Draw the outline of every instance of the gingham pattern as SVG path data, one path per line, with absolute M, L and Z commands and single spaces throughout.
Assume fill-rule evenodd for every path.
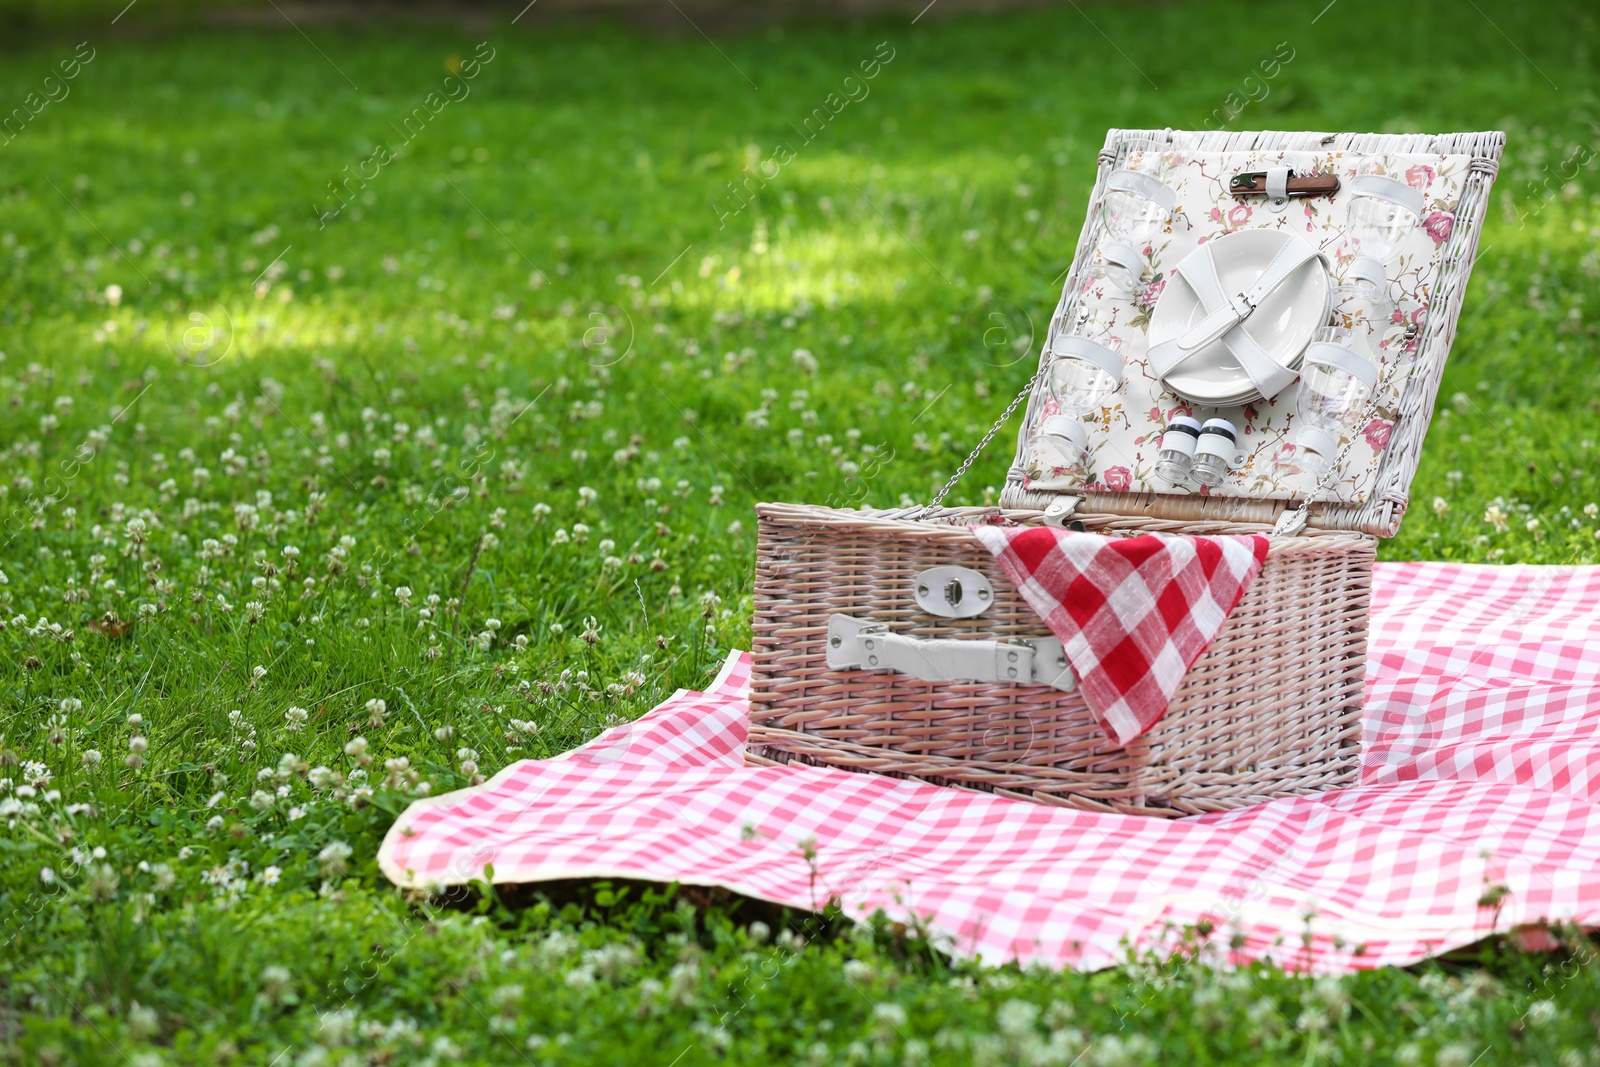
M 973 526 L 973 531 L 1052 633 L 1061 640 L 1087 706 L 1110 738 L 1123 746 L 1154 726 L 1163 716 L 1186 673 L 1218 633 L 1265 561 L 1269 540 L 1262 536 L 1225 537 L 1145 536 L 1115 538 L 1044 527 Z
M 567 877 L 623 877 L 720 887 L 802 909 L 836 896 L 850 914 L 918 915 L 957 954 L 1094 969 L 1125 959 L 1126 943 L 1160 949 L 1185 925 L 1210 920 L 1218 957 L 1237 962 L 1262 959 L 1322 972 L 1407 963 L 1507 928 L 1548 919 L 1600 927 L 1600 788 L 1593 773 L 1600 719 L 1600 568 L 1478 568 L 1430 564 L 1380 564 L 1377 570 L 1367 730 L 1367 785 L 1315 797 L 1279 799 L 1250 809 L 1173 821 L 1080 812 L 877 776 L 801 766 L 751 768 L 743 766 L 749 658 L 734 653 L 707 693 L 679 693 L 642 718 L 555 760 L 514 763 L 484 785 L 416 802 L 401 816 L 379 850 L 381 869 L 400 885 L 423 887 L 479 879 L 489 863 L 496 882 L 515 883 Z M 1508 887 L 1497 911 L 1479 904 L 1488 886 Z M 801 848 L 815 841 L 815 878 Z

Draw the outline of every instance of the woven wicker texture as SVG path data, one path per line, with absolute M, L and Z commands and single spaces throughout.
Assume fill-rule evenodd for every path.
M 1356 782 L 1366 629 L 1375 541 L 1365 536 L 1333 533 L 1274 539 L 1264 568 L 1216 640 L 1191 670 L 1162 722 L 1125 750 L 1112 746 L 1079 696 L 1043 687 L 921 681 L 888 672 L 834 671 L 827 666 L 825 643 L 829 615 L 840 613 L 881 621 L 896 631 L 926 637 L 1048 636 L 1040 620 L 965 526 L 997 515 L 995 509 L 943 509 L 915 522 L 922 509 L 866 513 L 795 505 L 760 505 L 749 759 L 756 762 L 797 760 L 917 778 L 1087 809 L 1169 816 L 1232 809 L 1282 795 L 1312 793 Z M 935 619 L 912 599 L 915 572 L 939 564 L 957 564 L 983 572 L 995 586 L 995 605 L 976 619 Z M 1262 532 L 1259 527 L 1099 515 L 1078 516 L 1090 531 L 1217 533 Z M 1040 522 L 1039 512 L 1000 512 L 1018 522 Z
M 1327 504 L 1312 509 L 1312 526 L 1359 531 L 1385 537 L 1395 534 L 1406 509 L 1444 366 L 1454 335 L 1505 136 L 1498 132 L 1428 135 L 1331 134 L 1316 132 L 1194 132 L 1163 130 L 1110 130 L 1100 156 L 1098 175 L 1069 276 L 1065 279 L 1058 318 L 1081 285 L 1081 274 L 1105 235 L 1100 205 L 1120 147 L 1127 142 L 1155 140 L 1186 151 L 1281 150 L 1360 153 L 1435 153 L 1473 156 L 1472 171 L 1459 196 L 1452 231 L 1442 250 L 1433 293 L 1412 372 L 1400 400 L 1399 413 L 1379 467 L 1373 491 L 1362 505 Z M 1139 493 L 1085 493 L 1085 504 L 1094 511 L 1191 520 L 1213 519 L 1268 524 L 1294 502 Z M 1005 507 L 1043 509 L 1060 494 L 1024 488 L 1024 466 L 1029 445 L 1027 434 L 1047 396 L 1041 384 L 1033 393 L 1019 430 L 1017 449 L 1000 501 Z

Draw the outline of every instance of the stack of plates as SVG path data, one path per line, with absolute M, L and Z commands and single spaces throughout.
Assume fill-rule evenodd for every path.
M 1309 259 L 1263 299 L 1241 326 L 1272 359 L 1289 370 L 1298 370 L 1306 348 L 1317 329 L 1329 323 L 1332 286 L 1322 259 Z M 1212 407 L 1237 407 L 1262 398 L 1260 391 L 1220 339 L 1188 358 L 1163 380 L 1167 388 L 1188 401 Z M 1239 293 L 1252 287 L 1283 246 L 1300 238 L 1275 230 L 1240 230 L 1216 239 L 1208 245 L 1225 293 Z M 1173 273 L 1152 315 L 1147 337 L 1151 347 L 1175 340 L 1207 314 L 1195 294 L 1179 274 Z

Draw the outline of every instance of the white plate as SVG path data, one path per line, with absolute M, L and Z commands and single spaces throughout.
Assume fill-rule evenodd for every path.
M 1269 356 L 1286 368 L 1295 369 L 1315 331 L 1328 323 L 1332 287 L 1323 261 L 1311 258 L 1266 297 L 1242 325 Z M 1167 387 L 1186 400 L 1212 406 L 1238 406 L 1261 397 L 1258 388 L 1220 340 L 1199 350 L 1163 381 Z M 1240 230 L 1208 243 L 1224 292 L 1240 293 L 1253 285 L 1281 248 L 1298 238 L 1276 230 Z M 1206 315 L 1192 289 L 1173 273 L 1154 310 L 1147 334 L 1151 348 L 1177 338 Z

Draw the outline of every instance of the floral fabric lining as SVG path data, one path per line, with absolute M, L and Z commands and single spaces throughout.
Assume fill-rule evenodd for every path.
M 1165 389 L 1147 365 L 1147 328 L 1173 267 L 1201 244 L 1242 229 L 1279 229 L 1311 242 L 1328 256 L 1336 286 L 1357 252 L 1343 231 L 1351 194 L 1291 200 L 1285 211 L 1272 212 L 1263 198 L 1236 199 L 1225 191 L 1233 174 L 1285 165 L 1300 173 L 1333 171 L 1346 181 L 1373 158 L 1361 153 L 1288 151 L 1177 152 L 1162 153 L 1159 164 L 1164 181 L 1177 193 L 1177 206 L 1161 235 L 1143 247 L 1144 275 L 1131 297 L 1079 270 L 1081 290 L 1064 298 L 1050 335 L 1071 330 L 1073 319 L 1086 321 L 1092 334 L 1119 350 L 1126 363 L 1125 384 L 1091 424 L 1088 471 L 1060 467 L 1036 433 L 1040 422 L 1059 411 L 1045 383 L 1030 428 L 1024 485 L 1030 489 L 1213 494 L 1264 499 L 1305 498 L 1317 489 L 1314 478 L 1292 468 L 1296 385 L 1269 400 L 1224 410 L 1193 405 Z M 1318 498 L 1361 504 L 1375 483 L 1383 451 L 1390 438 L 1430 304 L 1444 246 L 1453 229 L 1456 207 L 1472 158 L 1467 155 L 1384 154 L 1387 173 L 1421 191 L 1425 204 L 1422 218 L 1387 268 L 1389 295 L 1397 307 L 1379 345 L 1382 367 L 1372 409 L 1355 436 L 1342 442 L 1339 480 Z M 1229 417 L 1240 429 L 1246 461 L 1222 486 L 1206 491 L 1192 485 L 1175 487 L 1153 474 L 1162 428 L 1179 414 Z

